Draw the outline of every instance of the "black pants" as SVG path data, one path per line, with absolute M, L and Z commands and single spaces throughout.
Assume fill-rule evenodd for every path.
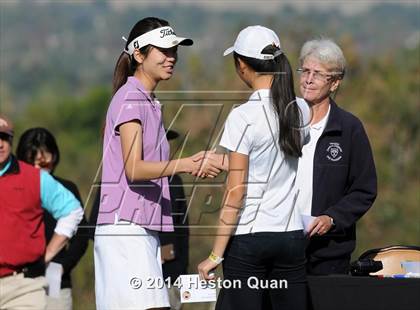
M 290 232 L 263 232 L 243 235 L 233 236 L 225 252 L 225 259 L 223 263 L 224 279 L 231 282 L 239 280 L 242 288 L 221 289 L 216 306 L 216 310 L 248 310 L 265 310 L 267 304 L 263 299 L 270 298 L 268 304 L 272 303 L 270 309 L 284 309 L 291 310 L 306 309 L 307 289 L 305 266 L 305 249 L 306 241 L 302 231 L 294 231 Z M 258 281 L 258 288 L 253 287 Z M 271 289 L 270 285 L 274 285 Z

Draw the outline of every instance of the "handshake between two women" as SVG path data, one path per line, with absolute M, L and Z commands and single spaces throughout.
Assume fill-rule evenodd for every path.
M 228 154 L 218 154 L 213 151 L 201 151 L 192 156 L 187 158 L 189 161 L 190 168 L 188 172 L 192 175 L 197 176 L 201 178 L 214 178 L 222 171 L 228 171 Z

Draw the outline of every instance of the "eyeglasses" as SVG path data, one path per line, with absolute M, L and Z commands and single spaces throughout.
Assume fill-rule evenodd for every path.
M 313 79 L 317 81 L 328 82 L 334 77 L 339 75 L 343 73 L 340 72 L 324 73 L 317 71 L 312 71 L 308 69 L 302 68 L 300 68 L 296 70 L 299 75 L 304 78 L 307 78 L 312 74 Z

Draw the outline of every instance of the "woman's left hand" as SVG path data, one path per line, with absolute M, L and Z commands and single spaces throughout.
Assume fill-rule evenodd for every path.
M 326 215 L 323 215 L 316 217 L 312 223 L 310 228 L 309 229 L 309 234 L 311 238 L 315 234 L 320 236 L 325 234 L 330 230 L 332 226 L 332 222 L 330 217 Z
M 200 279 L 209 280 L 213 279 L 215 277 L 212 273 L 212 275 L 209 275 L 209 272 L 212 271 L 217 268 L 218 264 L 214 263 L 214 262 L 207 258 L 207 259 L 201 262 L 198 266 L 198 272 L 200 276 Z

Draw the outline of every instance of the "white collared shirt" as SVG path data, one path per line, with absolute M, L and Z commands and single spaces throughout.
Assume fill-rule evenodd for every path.
M 295 212 L 295 190 L 294 185 L 298 163 L 298 158 L 286 157 L 280 150 L 278 141 L 279 127 L 277 116 L 271 103 L 270 89 L 260 89 L 252 94 L 247 102 L 233 109 L 226 120 L 224 132 L 221 139 L 220 145 L 228 150 L 244 154 L 249 156 L 249 165 L 247 193 L 235 233 L 237 235 L 258 232 L 277 232 L 298 230 L 302 229 L 302 225 L 299 212 Z M 304 124 L 309 123 L 310 115 L 310 110 L 305 101 L 299 98 L 297 102 L 302 112 Z
M 330 111 L 330 105 L 326 114 L 318 123 L 310 125 L 310 139 L 309 143 L 303 146 L 302 152 L 302 156 L 299 160 L 298 169 L 296 180 L 296 186 L 299 190 L 299 194 L 296 203 L 299 209 L 301 214 L 307 215 L 311 215 L 312 201 L 313 177 L 313 167 L 314 155 L 317 143 L 324 130 L 327 123 Z

